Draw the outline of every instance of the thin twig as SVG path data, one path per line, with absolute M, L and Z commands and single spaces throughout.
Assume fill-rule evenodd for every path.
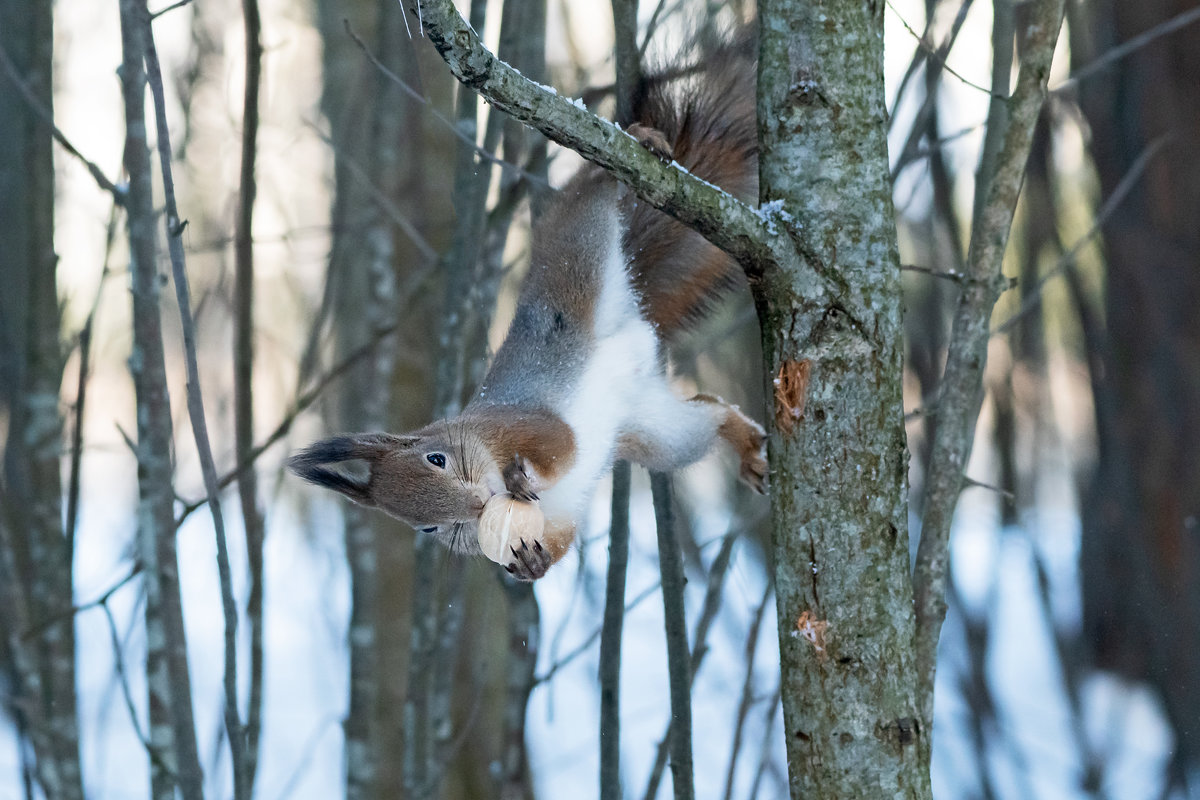
M 911 36 L 917 41 L 919 47 L 927 51 L 930 58 L 938 61 L 940 67 L 966 85 L 996 99 L 1007 99 L 1007 94 L 999 93 L 982 86 L 968 79 L 952 68 L 945 60 L 945 54 L 941 53 L 941 48 L 936 49 L 926 41 L 924 37 L 913 28 L 891 1 L 887 0 L 887 7 L 891 10 Z
M 121 641 L 113 615 L 106 602 L 101 601 L 99 605 L 105 616 L 112 646 L 116 673 L 128 714 L 136 736 L 151 759 L 155 761 L 160 768 L 177 779 L 169 765 L 163 761 L 157 748 L 151 744 L 143 729 L 131 691 L 123 655 Z
M 127 191 L 113 183 L 96 164 L 84 156 L 67 138 L 55 124 L 51 112 L 42 105 L 17 70 L 4 47 L 0 43 L 0 62 L 5 74 L 29 107 L 39 119 L 50 131 L 54 139 L 60 146 L 84 165 L 98 185 L 112 196 L 114 203 L 120 206 L 124 205 Z
M 224 713 L 234 775 L 234 795 L 237 800 L 249 800 L 248 767 L 243 728 L 239 717 L 237 687 L 237 636 L 238 614 L 234 592 L 223 515 L 221 511 L 217 473 L 208 434 L 198 370 L 195 323 L 192 314 L 181 232 L 187 223 L 180 218 L 176 202 L 171 164 L 172 156 L 161 72 L 150 22 L 148 17 L 144 23 L 146 74 L 154 104 L 158 148 L 166 207 L 166 232 L 182 331 L 187 379 L 186 394 L 188 411 L 200 462 L 215 531 L 218 568 L 225 628 L 224 643 Z
M 121 77 L 126 127 L 124 162 L 129 184 L 126 221 L 128 229 L 133 308 L 134 357 L 129 360 L 136 390 L 138 443 L 135 447 L 139 477 L 138 556 L 146 571 L 146 622 L 149 735 L 153 744 L 170 758 L 173 773 L 152 762 L 151 797 L 164 800 L 182 794 L 184 800 L 203 800 L 203 774 L 197 748 L 178 573 L 178 561 L 173 513 L 172 462 L 172 425 L 166 377 L 160 304 L 161 300 L 152 175 L 145 110 L 147 40 L 150 26 L 145 0 L 120 0 L 122 51 Z
M 759 762 L 747 800 L 756 800 L 763 776 L 770 761 L 770 749 L 771 735 L 775 729 L 774 722 L 775 712 L 779 705 L 781 700 L 782 684 L 776 688 L 773 698 L 767 705 L 764 720 L 764 727 L 763 742 Z
M 392 81 L 412 99 L 424 106 L 430 115 L 446 128 L 465 145 L 483 159 L 502 168 L 519 174 L 523 177 L 544 185 L 548 185 L 545 177 L 526 172 L 523 168 L 497 156 L 489 150 L 479 145 L 457 125 L 434 107 L 431 101 L 409 85 L 406 81 L 380 61 L 346 21 L 345 26 L 346 31 L 375 67 L 386 77 Z
M 1117 61 L 1121 60 L 1156 40 L 1200 21 L 1200 6 L 1191 8 L 1113 48 L 1086 65 L 1077 70 L 1060 84 L 1050 91 L 1055 94 L 1066 93 L 1077 87 L 1079 83 L 1114 65 Z
M 923 274 L 960 283 L 967 283 L 978 279 L 964 272 L 953 270 L 939 270 L 924 266 L 908 264 L 902 264 L 900 267 L 901 271 L 905 271 Z M 1006 289 L 1016 288 L 1018 283 L 1016 278 L 1007 278 Z
M 1167 133 L 1156 138 L 1138 157 L 1106 200 L 1089 229 L 1059 258 L 1054 267 L 1049 270 L 1026 295 L 1021 307 L 1002 323 L 992 329 L 991 336 L 999 335 L 1010 330 L 1024 317 L 1039 306 L 1044 296 L 1044 288 L 1049 281 L 1073 268 L 1080 252 L 1094 239 L 1124 201 L 1134 186 L 1143 175 L 1153 157 L 1165 146 L 1176 138 L 1174 133 Z
M 319 399 L 325 389 L 364 359 L 372 355 L 379 344 L 386 338 L 395 334 L 399 327 L 397 323 L 376 332 L 371 340 L 350 354 L 315 381 L 309 389 L 298 395 L 291 407 L 272 432 L 249 452 L 245 459 L 239 461 L 235 467 L 221 476 L 218 482 L 218 488 L 225 488 L 238 478 L 242 471 L 253 465 L 264 452 L 287 435 L 298 416 Z M 184 504 L 176 523 L 180 524 L 192 513 L 207 504 L 208 500 L 206 496 Z
M 756 608 L 746 641 L 744 658 L 745 670 L 741 696 L 737 712 L 724 791 L 724 800 L 732 800 L 733 783 L 746 720 L 753 701 L 754 671 L 758 638 L 766 608 L 772 596 L 773 590 L 772 582 L 767 580 L 761 601 Z
M 598 626 L 576 647 L 550 665 L 546 672 L 534 679 L 533 684 L 535 686 L 548 682 L 562 669 L 568 666 L 587 651 L 601 636 L 602 628 Z M 624 612 L 628 614 L 647 599 L 659 591 L 662 581 L 655 581 L 644 589 L 624 606 Z
M 948 32 L 925 68 L 925 93 L 896 162 L 890 173 L 893 181 L 911 163 L 922 157 L 921 149 L 918 145 L 936 115 L 942 75 L 949 54 L 957 40 L 972 4 L 972 0 L 963 0 Z M 904 76 L 907 81 L 915 71 L 919 53 L 927 52 L 924 48 L 918 47 L 910 65 L 910 72 Z M 935 141 L 933 147 L 942 146 Z M 897 102 L 900 96 L 898 91 Z
M 73 559 L 82 477 L 81 467 L 83 446 L 83 423 L 86 405 L 86 390 L 91 350 L 91 337 L 105 284 L 111 273 L 110 259 L 118 228 L 118 206 L 114 201 L 106 228 L 106 240 L 99 282 L 85 323 L 79 335 L 80 369 L 75 403 L 68 484 L 66 526 L 64 531 L 68 541 L 68 557 Z
M 324 143 L 334 150 L 337 158 L 364 186 L 379 208 L 383 210 L 394 224 L 402 230 L 424 259 L 435 263 L 438 259 L 438 253 L 390 197 L 389 197 L 376 186 L 369 172 L 346 153 L 339 151 L 335 142 L 314 123 L 308 122 L 309 126 Z
M 140 563 L 136 563 L 131 567 L 130 572 L 103 592 L 94 600 L 81 604 L 76 605 L 64 613 L 42 621 L 37 625 L 20 634 L 21 639 L 31 639 L 50 626 L 68 620 L 73 620 L 77 614 L 105 604 L 115 592 L 127 584 L 142 571 Z
M 170 12 L 186 6 L 192 3 L 194 0 L 177 0 L 177 1 L 156 12 L 151 12 L 150 17 L 151 21 L 155 20 L 160 17 Z
M 81 484 L 81 466 L 83 446 L 83 426 L 90 361 L 93 317 L 90 313 L 79 335 L 78 343 L 80 355 L 71 439 L 69 475 L 68 479 L 66 521 L 64 531 L 67 541 L 67 557 L 73 560 Z

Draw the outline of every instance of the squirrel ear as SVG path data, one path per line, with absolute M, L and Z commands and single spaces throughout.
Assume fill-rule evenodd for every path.
M 412 445 L 418 441 L 418 437 L 400 436 L 384 433 L 371 433 L 337 436 L 318 441 L 289 458 L 287 464 L 291 471 L 306 481 L 341 493 L 354 502 L 366 506 L 376 505 L 369 495 L 369 479 L 352 475 L 326 466 L 352 460 L 363 460 L 371 464 L 387 452 Z

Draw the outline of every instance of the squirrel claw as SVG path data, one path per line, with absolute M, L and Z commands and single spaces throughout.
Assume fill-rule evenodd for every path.
M 534 539 L 532 548 L 526 540 L 522 539 L 519 547 L 509 546 L 515 560 L 504 566 L 507 571 L 521 581 L 531 582 L 542 577 L 551 565 L 550 555 L 538 541 Z

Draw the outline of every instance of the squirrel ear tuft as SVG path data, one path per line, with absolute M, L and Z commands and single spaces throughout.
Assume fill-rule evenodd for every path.
M 372 463 L 387 452 L 414 444 L 418 438 L 382 433 L 372 433 L 337 436 L 318 441 L 287 459 L 287 466 L 294 473 L 306 481 L 338 492 L 355 502 L 365 506 L 376 505 L 369 495 L 369 479 L 348 474 L 336 469 L 331 469 L 328 465 L 355 460 L 362 460 Z

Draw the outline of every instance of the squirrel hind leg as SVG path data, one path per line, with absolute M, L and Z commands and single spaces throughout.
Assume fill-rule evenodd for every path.
M 705 403 L 714 405 L 722 410 L 723 417 L 716 433 L 728 443 L 740 460 L 739 478 L 758 494 L 765 494 L 769 469 L 766 454 L 766 434 L 764 428 L 734 405 L 727 403 L 720 398 L 712 395 L 698 394 L 688 401 L 692 403 Z
M 765 493 L 768 468 L 765 451 L 765 433 L 762 427 L 734 406 L 713 395 L 699 394 L 685 401 L 675 397 L 667 387 L 652 389 L 635 426 L 626 430 L 619 440 L 618 456 L 657 471 L 672 471 L 692 464 L 707 454 L 718 438 L 727 442 L 740 460 L 740 478 L 758 493 Z

